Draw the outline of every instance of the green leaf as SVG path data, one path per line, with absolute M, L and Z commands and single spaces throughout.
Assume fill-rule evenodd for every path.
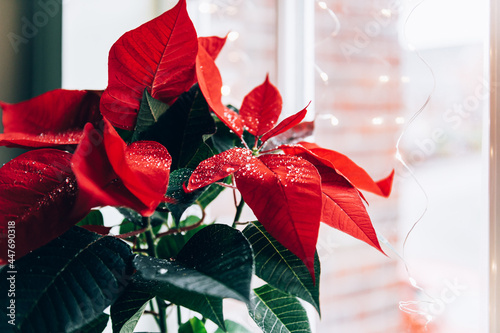
M 104 224 L 104 219 L 102 213 L 98 210 L 91 210 L 89 214 L 83 219 L 78 223 L 75 225 L 80 226 L 90 225 L 103 226 Z
M 115 129 L 121 138 L 126 142 L 131 142 L 132 138 L 134 134 L 134 131 L 127 130 L 116 127 L 115 128 Z
M 257 220 L 247 225 L 243 232 L 245 236 L 251 244 L 254 252 L 255 268 L 255 274 L 268 283 L 276 288 L 295 296 L 299 297 L 313 305 L 320 314 L 319 295 L 320 262 L 316 252 L 314 262 L 316 281 L 315 286 L 307 268 L 301 259 L 287 249 L 271 236 Z
M 81 329 L 77 329 L 73 331 L 69 332 L 70 333 L 99 333 L 103 332 L 107 325 L 109 319 L 109 315 L 102 313 L 101 315 Z
M 144 89 L 143 96 L 141 102 L 140 109 L 137 116 L 137 120 L 133 135 L 131 139 L 131 142 L 138 141 L 144 132 L 146 132 L 157 122 L 161 115 L 165 113 L 169 107 L 168 105 L 152 97 L 146 89 Z
M 196 317 L 193 317 L 187 322 L 183 324 L 179 327 L 178 333 L 207 333 L 205 326 L 201 320 Z
M 222 298 L 233 298 L 245 302 L 249 302 L 250 285 L 253 268 L 252 254 L 250 245 L 244 236 L 237 230 L 223 224 L 215 224 L 206 227 L 194 234 L 173 260 L 160 259 L 151 257 L 138 256 L 133 260 L 137 278 L 145 282 L 153 281 L 168 284 L 190 292 Z
M 220 327 L 224 329 L 223 305 L 222 298 L 203 295 L 185 290 L 168 283 L 152 280 L 148 281 L 139 276 L 135 276 L 132 281 L 131 285 L 139 290 L 149 293 L 153 295 L 169 301 L 173 303 L 187 308 L 197 312 L 210 320 Z
M 222 186 L 218 184 L 213 184 L 207 187 L 207 188 L 199 198 L 197 201 L 200 206 L 204 209 L 214 200 L 218 197 L 217 196 L 227 187 Z M 224 179 L 220 181 L 226 184 L 231 184 L 231 176 L 229 176 Z
M 171 212 L 175 222 L 176 226 L 178 226 L 182 215 L 186 209 L 190 207 L 202 193 L 203 193 L 204 189 L 200 189 L 189 193 L 186 193 L 183 188 L 183 183 L 188 181 L 193 171 L 194 170 L 183 168 L 171 172 L 167 192 L 167 196 L 171 198 L 175 199 L 175 203 L 168 203 L 167 206 Z
M 230 320 L 225 320 L 225 322 L 226 328 L 228 333 L 253 333 L 250 331 L 245 327 L 241 325 L 240 324 Z M 225 332 L 221 329 L 219 328 L 213 333 L 223 333 Z
M 197 151 L 185 166 L 186 168 L 194 170 L 202 161 L 211 157 L 215 155 L 215 154 L 208 144 L 204 142 L 200 146 Z
M 249 313 L 252 318 L 263 331 L 265 333 L 283 332 L 283 333 L 306 332 L 311 332 L 307 312 L 302 306 L 299 300 L 293 296 L 280 291 L 269 285 L 265 285 L 254 290 L 252 297 L 252 304 L 248 306 Z
M 148 301 L 154 297 L 152 294 L 139 290 L 132 285 L 128 285 L 124 292 L 116 302 L 112 305 L 110 310 L 113 330 L 114 333 L 130 333 L 134 332 L 135 327 L 143 313 Z
M 130 248 L 125 242 L 113 237 L 104 237 L 75 226 L 67 232 L 44 246 L 15 261 L 15 328 L 23 332 L 60 332 L 75 331 L 81 329 L 98 318 L 106 308 L 117 300 L 129 282 L 132 269 L 131 262 L 133 255 Z M 9 279 L 12 275 L 11 271 L 5 268 L 0 273 L 0 290 L 9 290 Z M 1 304 L 0 314 L 3 318 L 7 318 L 9 300 L 6 293 L 0 300 Z M 0 332 L 8 332 L 12 327 L 3 319 L 0 323 Z
M 141 136 L 141 139 L 157 141 L 165 146 L 172 157 L 171 171 L 185 167 L 193 159 L 199 148 L 205 141 L 207 137 L 215 133 L 216 127 L 208 106 L 197 84 L 195 84 L 191 89 L 180 96 L 176 101 L 158 120 L 150 129 Z
M 238 146 L 241 142 L 240 138 L 226 126 L 223 122 L 216 118 L 215 122 L 216 126 L 216 133 L 207 141 L 216 153 L 220 153 Z
M 250 286 L 254 266 L 252 249 L 248 241 L 240 231 L 224 224 L 212 224 L 202 229 L 192 236 L 176 257 L 176 261 L 209 276 L 225 285 L 239 296 L 234 298 L 244 301 L 249 300 Z
M 206 227 L 196 233 L 185 245 L 174 260 L 166 260 L 155 258 L 139 256 L 134 259 L 134 263 L 137 270 L 133 282 L 139 289 L 153 294 L 174 303 L 198 312 L 224 329 L 222 309 L 222 297 L 230 297 L 245 301 L 249 300 L 250 285 L 253 268 L 253 258 L 251 246 L 241 232 L 226 225 L 214 224 Z
M 132 209 L 123 207 L 119 207 L 115 209 L 117 209 L 119 213 L 123 215 L 125 219 L 140 227 L 145 227 L 144 222 L 142 217 L 139 213 Z
M 138 213 L 134 210 L 129 208 L 122 207 L 118 207 L 117 210 L 124 216 L 124 220 L 120 226 L 120 234 L 133 231 L 142 229 L 142 228 L 146 227 L 145 219 Z M 155 211 L 150 218 L 150 223 L 153 228 L 153 232 L 156 234 L 164 223 L 168 222 L 168 212 L 161 212 Z
M 207 225 L 202 225 L 197 228 L 183 233 L 173 234 L 161 237 L 158 243 L 156 248 L 158 257 L 164 259 L 170 259 L 176 257 L 177 255 L 193 235 L 206 226 Z M 197 222 L 200 218 L 195 217 Z

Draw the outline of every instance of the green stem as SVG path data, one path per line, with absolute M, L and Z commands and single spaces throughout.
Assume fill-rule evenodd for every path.
M 177 305 L 177 318 L 178 326 L 180 327 L 182 324 L 181 306 Z
M 166 309 L 166 305 L 163 299 L 162 299 L 157 296 L 156 299 L 157 304 L 159 309 L 159 321 L 160 325 L 159 325 L 161 333 L 166 333 L 168 332 L 167 321 Z
M 157 257 L 156 248 L 154 242 L 154 237 L 149 217 L 143 217 L 143 226 L 144 224 L 146 229 L 145 234 L 147 244 L 147 248 L 149 256 L 153 257 Z M 166 319 L 167 319 L 166 312 L 166 306 L 164 300 L 156 296 L 156 301 L 158 308 L 159 319 L 157 321 L 161 333 L 167 333 L 168 329 Z
M 237 207 L 235 217 L 233 222 L 232 227 L 235 228 L 237 223 L 239 220 L 241 216 L 243 208 L 245 204 L 245 203 L 242 197 L 240 201 L 240 202 Z
M 149 303 L 149 305 L 152 311 L 152 313 L 151 313 L 158 326 L 160 326 L 160 322 L 158 318 L 158 314 L 153 310 L 155 310 L 153 304 L 152 300 L 150 300 Z

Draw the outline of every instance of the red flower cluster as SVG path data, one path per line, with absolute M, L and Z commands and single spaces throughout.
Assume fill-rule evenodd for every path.
M 145 92 L 154 99 L 171 106 L 196 83 L 211 111 L 236 135 L 246 148 L 235 147 L 201 161 L 185 186 L 186 191 L 191 192 L 231 175 L 243 198 L 269 233 L 305 263 L 314 277 L 314 256 L 320 221 L 362 240 L 382 251 L 364 204 L 360 189 L 384 196 L 389 196 L 394 172 L 378 183 L 345 155 L 304 142 L 297 145 L 284 145 L 262 153 L 262 147 L 269 139 L 287 131 L 302 121 L 307 113 L 306 108 L 278 123 L 282 108 L 282 98 L 268 78 L 245 97 L 238 113 L 223 104 L 221 94 L 222 80 L 215 60 L 225 42 L 225 38 L 211 37 L 199 38 L 187 13 L 185 0 L 181 0 L 175 7 L 157 18 L 123 35 L 112 47 L 109 56 L 109 82 L 105 92 L 56 90 L 19 104 L 0 103 L 5 131 L 0 137 L 0 144 L 30 148 L 51 147 L 27 152 L 0 168 L 0 264 L 5 261 L 9 222 L 15 222 L 18 243 L 17 256 L 22 255 L 43 245 L 64 232 L 86 215 L 91 208 L 108 205 L 130 207 L 144 216 L 150 216 L 166 196 L 172 159 L 166 148 L 158 142 L 141 140 L 127 144 L 114 129 L 135 130 L 138 122 L 138 115 Z M 243 140 L 246 130 L 255 142 L 248 143 Z

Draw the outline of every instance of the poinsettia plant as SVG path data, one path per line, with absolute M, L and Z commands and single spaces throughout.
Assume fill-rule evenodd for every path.
M 345 155 L 308 142 L 282 142 L 275 146 L 273 138 L 286 136 L 300 126 L 307 112 L 307 107 L 280 121 L 282 101 L 279 91 L 268 78 L 246 95 L 239 109 L 222 104 L 222 80 L 215 61 L 225 42 L 222 37 L 198 37 L 187 12 L 185 0 L 180 0 L 171 10 L 122 36 L 112 47 L 109 54 L 109 83 L 104 91 L 75 91 L 58 89 L 17 104 L 0 103 L 4 128 L 0 141 L 3 146 L 28 148 L 27 152 L 6 163 L 0 170 L 0 251 L 2 332 L 101 332 L 110 320 L 114 332 L 132 332 L 140 316 L 153 316 L 162 332 L 166 332 L 168 308 L 177 308 L 179 332 L 206 332 L 205 324 L 208 319 L 218 326 L 218 331 L 241 329 L 236 323 L 223 320 L 223 299 L 232 298 L 246 303 L 250 316 L 264 332 L 310 332 L 307 314 L 298 298 L 310 303 L 319 312 L 320 264 L 316 246 L 321 222 L 361 240 L 383 253 L 365 207 L 362 190 L 386 197 L 390 194 L 394 172 L 377 182 Z M 233 225 L 206 219 L 206 208 L 226 187 L 238 194 Z M 116 207 L 120 221 L 105 223 L 101 209 L 106 206 Z M 246 204 L 255 215 L 255 221 L 241 221 L 241 213 Z M 192 318 L 183 318 L 181 308 L 186 308 L 200 314 Z M 252 276 L 257 276 L 266 283 L 254 289 Z M 199 207 L 197 215 L 191 207 Z

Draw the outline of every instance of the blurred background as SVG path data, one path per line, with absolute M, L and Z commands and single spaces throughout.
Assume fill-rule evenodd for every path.
M 370 215 L 388 256 L 383 256 L 369 246 L 323 225 L 318 246 L 322 266 L 321 293 L 322 319 L 311 311 L 314 332 L 363 333 L 402 332 L 485 333 L 488 326 L 488 244 L 486 127 L 489 95 L 488 74 L 488 2 L 484 0 L 324 0 L 188 0 L 188 9 L 200 36 L 228 36 L 228 41 L 217 61 L 224 82 L 223 93 L 225 102 L 239 107 L 244 96 L 268 76 L 279 87 L 284 99 L 284 115 L 298 112 L 312 100 L 308 118 L 315 126 L 313 140 L 322 146 L 345 153 L 377 179 L 385 177 L 394 167 L 396 174 L 394 190 L 389 200 L 367 195 Z M 104 89 L 107 84 L 107 54 L 112 44 L 123 34 L 170 8 L 176 1 L 158 0 L 38 0 L 0 0 L 0 100 L 15 103 L 59 87 L 70 89 Z M 228 311 L 227 317 L 251 327 L 243 306 L 239 311 Z M 214 207 L 211 214 L 222 219 L 234 216 L 234 211 Z M 1 148 L 0 157 L 3 164 L 20 151 Z

